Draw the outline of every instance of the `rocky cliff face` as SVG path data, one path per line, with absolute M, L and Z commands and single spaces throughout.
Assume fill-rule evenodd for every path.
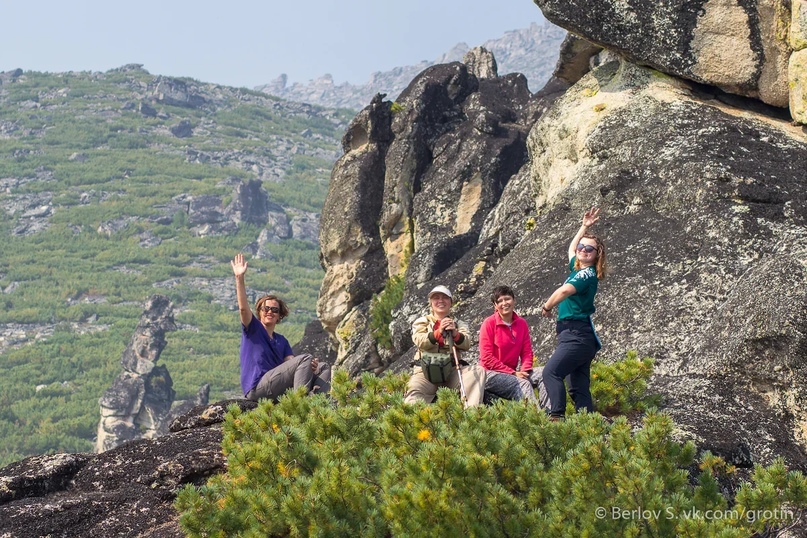
M 330 74 L 304 84 L 297 82 L 290 84 L 285 73 L 267 85 L 257 86 L 257 90 L 293 101 L 315 104 L 328 107 L 359 110 L 365 107 L 377 93 L 383 93 L 393 98 L 400 94 L 418 74 L 430 66 L 458 61 L 472 48 L 461 42 L 434 61 L 424 61 L 416 65 L 400 67 L 384 72 L 375 72 L 365 84 L 357 85 L 348 83 L 336 84 Z M 539 89 L 549 80 L 560 44 L 566 35 L 564 31 L 554 25 L 533 23 L 527 28 L 508 32 L 500 38 L 487 41 L 480 46 L 493 52 L 498 60 L 500 74 L 519 73 L 524 75 L 533 91 Z
M 332 174 L 331 189 L 323 211 L 321 240 L 322 258 L 326 273 L 318 304 L 318 316 L 326 330 L 339 339 L 337 364 L 355 374 L 369 367 L 381 371 L 396 355 L 390 350 L 376 349 L 366 329 L 368 302 L 373 293 L 380 292 L 388 278 L 407 272 L 407 287 L 415 290 L 449 268 L 477 243 L 486 216 L 496 205 L 508 181 L 527 161 L 526 138 L 530 122 L 544 100 L 529 93 L 523 76 L 516 74 L 498 77 L 491 54 L 480 47 L 465 57 L 467 63 L 458 62 L 431 67 L 419 75 L 392 105 L 379 97 L 352 121 L 343 140 L 345 154 L 337 163 Z M 407 347 L 408 331 L 395 333 L 398 343 Z M 363 362 L 365 353 L 372 357 L 371 366 Z
M 258 238 L 247 249 L 254 255 L 259 255 L 266 243 L 277 243 L 287 239 L 295 239 L 307 242 L 316 242 L 318 238 L 319 214 L 289 207 L 285 208 L 271 201 L 262 181 L 254 179 L 243 182 L 239 178 L 231 177 L 221 182 L 232 189 L 231 201 L 226 206 L 222 196 L 212 195 L 195 195 L 183 194 L 175 197 L 163 208 L 168 218 L 172 218 L 179 213 L 183 213 L 194 234 L 201 237 L 228 235 L 236 232 L 240 224 L 250 224 L 263 228 Z M 110 228 L 109 235 L 130 224 L 130 220 L 119 219 L 103 223 L 98 233 L 104 233 L 102 229 Z
M 347 146 L 331 177 L 335 198 L 358 176 L 345 164 L 365 158 L 376 164 L 362 176 L 366 199 L 360 204 L 326 204 L 322 222 L 351 222 L 365 215 L 350 208 L 372 209 L 358 236 L 328 226 L 320 237 L 323 259 L 329 275 L 345 257 L 361 270 L 339 282 L 325 277 L 318 306 L 322 321 L 339 348 L 337 363 L 352 373 L 407 369 L 413 353 L 408 325 L 426 310 L 426 292 L 438 283 L 456 290 L 456 314 L 476 327 L 492 312 L 488 295 L 494 286 L 505 283 L 516 288 L 518 312 L 528 320 L 539 364 L 555 349 L 553 324 L 540 318 L 540 306 L 566 276 L 566 249 L 585 208 L 599 204 L 607 215 L 597 229 L 608 245 L 612 274 L 601 286 L 595 322 L 605 344 L 598 360 L 616 361 L 630 349 L 658 360 L 653 385 L 685 436 L 743 466 L 783 456 L 790 465 L 804 468 L 807 442 L 807 292 L 805 187 L 807 183 L 807 137 L 783 109 L 641 66 L 605 48 L 628 30 L 609 29 L 616 14 L 607 16 L 595 45 L 569 41 L 556 71 L 559 77 L 533 97 L 516 78 L 479 78 L 460 62 L 426 69 L 402 94 L 389 128 L 360 146 Z M 370 292 L 378 292 L 385 277 L 403 273 L 406 287 L 392 323 L 393 349 L 380 349 L 369 329 Z M 371 133 L 370 125 L 385 125 L 391 105 L 378 100 L 356 117 L 349 132 Z M 662 18 L 671 31 L 683 32 L 679 18 Z M 555 8 L 569 18 L 579 9 L 566 3 Z M 351 291 L 358 279 L 373 286 Z M 406 264 L 403 244 L 414 248 Z M 739 93 L 759 95 L 760 87 Z

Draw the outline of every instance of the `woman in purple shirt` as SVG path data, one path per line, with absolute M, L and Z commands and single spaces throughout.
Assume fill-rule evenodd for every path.
M 265 295 L 257 300 L 254 314 L 250 309 L 245 282 L 245 275 L 248 265 L 242 254 L 237 254 L 231 263 L 236 282 L 237 299 L 242 327 L 242 335 L 240 351 L 241 377 L 241 385 L 245 398 L 256 401 L 265 398 L 275 401 L 287 390 L 291 388 L 305 387 L 307 391 L 316 390 L 327 392 L 330 388 L 330 367 L 326 364 L 320 365 L 317 359 L 307 354 L 294 356 L 288 340 L 282 335 L 275 332 L 275 327 L 289 314 L 289 309 L 283 300 L 274 295 Z

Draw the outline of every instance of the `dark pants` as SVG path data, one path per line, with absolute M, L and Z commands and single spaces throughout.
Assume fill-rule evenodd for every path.
M 550 402 L 550 415 L 565 415 L 566 401 L 566 389 L 563 379 L 568 377 L 569 393 L 574 403 L 577 412 L 584 408 L 590 412 L 594 410 L 590 387 L 590 369 L 591 363 L 598 349 L 596 337 L 588 321 L 559 321 L 557 325 L 558 337 L 558 345 L 555 351 L 543 369 L 543 380 Z

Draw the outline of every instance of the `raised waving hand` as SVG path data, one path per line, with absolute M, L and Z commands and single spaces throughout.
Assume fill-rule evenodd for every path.
M 601 208 L 594 206 L 587 210 L 584 214 L 582 221 L 582 226 L 587 228 L 593 226 L 599 219 L 599 215 Z

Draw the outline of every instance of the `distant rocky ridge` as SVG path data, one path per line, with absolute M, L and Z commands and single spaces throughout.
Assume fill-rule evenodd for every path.
M 460 61 L 471 48 L 466 43 L 460 43 L 434 61 L 423 61 L 415 65 L 396 68 L 390 71 L 373 73 L 365 85 L 357 85 L 346 82 L 336 85 L 331 75 L 326 75 L 305 84 L 296 82 L 289 84 L 288 77 L 284 74 L 268 84 L 256 87 L 257 90 L 293 101 L 309 103 L 334 108 L 344 108 L 359 110 L 368 104 L 375 94 L 383 93 L 393 100 L 401 93 L 416 75 L 431 65 Z M 536 92 L 548 81 L 557 58 L 560 45 L 566 35 L 565 31 L 551 24 L 532 23 L 529 28 L 506 32 L 503 37 L 487 41 L 481 45 L 496 56 L 499 74 L 520 73 L 526 76 L 531 89 Z
M 108 119 L 130 112 L 136 112 L 144 116 L 177 121 L 163 133 L 180 138 L 186 138 L 192 134 L 199 137 L 213 135 L 224 127 L 211 120 L 203 121 L 193 124 L 186 118 L 173 116 L 162 109 L 164 105 L 208 112 L 232 107 L 233 103 L 265 106 L 289 118 L 299 117 L 312 118 L 317 117 L 338 127 L 343 123 L 333 111 L 311 106 L 305 103 L 287 102 L 265 98 L 255 92 L 187 79 L 156 75 L 148 82 L 133 80 L 124 85 L 130 93 L 119 97 L 122 106 L 96 110 L 88 109 Z M 258 150 L 209 151 L 198 147 L 190 141 L 185 154 L 189 162 L 203 162 L 223 166 L 232 166 L 255 173 L 258 179 L 276 181 L 282 179 L 294 155 L 309 155 L 332 161 L 339 155 L 332 150 L 321 148 L 304 142 L 323 140 L 322 134 L 310 133 L 299 133 L 301 141 L 280 135 L 271 137 L 271 142 Z M 100 81 L 117 75 L 136 74 L 148 74 L 141 64 L 129 64 L 106 72 L 78 73 L 74 75 Z M 51 92 L 20 104 L 22 108 L 43 112 L 65 105 L 40 104 L 39 100 L 68 95 L 65 89 Z M 9 123 L 0 122 L 0 138 L 15 138 L 40 134 L 28 128 Z M 2 87 L 26 76 L 21 69 L 0 73 L 0 94 L 4 93 Z M 156 127 L 139 133 L 145 135 L 160 131 L 163 127 Z M 86 155 L 76 154 L 72 159 L 84 162 Z M 67 76 L 75 73 L 63 73 Z

